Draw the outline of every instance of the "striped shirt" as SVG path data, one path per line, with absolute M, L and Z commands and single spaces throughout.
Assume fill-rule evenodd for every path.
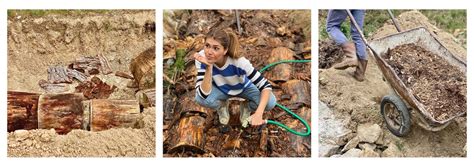
M 265 89 L 272 89 L 272 88 L 268 81 L 264 78 L 262 74 L 253 67 L 249 60 L 243 57 L 236 59 L 230 58 L 232 57 L 227 57 L 225 64 L 221 67 L 219 67 L 214 64 L 212 70 L 212 84 L 225 94 L 233 96 L 240 94 L 246 88 L 253 84 L 261 91 Z M 196 88 L 200 96 L 205 99 L 211 92 L 205 92 L 201 89 L 201 85 L 203 81 L 207 65 L 195 60 L 195 64 L 197 71 Z M 204 50 L 199 52 L 200 56 L 204 56 Z

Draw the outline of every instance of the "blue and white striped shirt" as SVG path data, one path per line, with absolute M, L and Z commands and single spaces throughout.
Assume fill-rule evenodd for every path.
M 252 65 L 249 60 L 244 57 L 241 57 L 237 59 L 234 59 L 230 57 L 227 57 L 225 64 L 221 67 L 214 65 L 212 71 L 212 83 L 222 92 L 228 95 L 234 96 L 240 94 L 244 89 L 253 84 L 261 91 L 265 89 L 272 89 L 272 88 L 268 81 L 264 78 L 262 74 L 255 69 Z M 203 80 L 207 65 L 195 60 L 195 64 L 197 71 L 196 88 L 202 98 L 206 98 L 211 92 L 205 92 L 201 89 L 201 85 Z M 198 53 L 202 56 L 206 56 L 204 54 L 204 49 Z

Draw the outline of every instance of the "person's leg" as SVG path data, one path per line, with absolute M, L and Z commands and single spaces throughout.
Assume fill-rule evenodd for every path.
M 348 40 L 341 30 L 341 25 L 345 20 L 347 16 L 347 13 L 343 10 L 329 10 L 327 16 L 326 27 L 326 31 L 331 38 L 332 39 L 336 42 L 337 45 L 342 45 L 348 42 Z
M 351 32 L 352 40 L 354 41 L 356 49 L 357 56 L 358 58 L 363 60 L 367 60 L 366 51 L 366 45 L 363 41 L 363 40 L 361 36 L 357 31 L 357 30 L 351 21 Z M 363 30 L 364 25 L 365 10 L 351 10 L 352 16 L 353 14 L 355 21 L 356 19 L 357 24 L 361 30 L 362 32 Z
M 224 125 L 228 124 L 230 118 L 229 113 L 227 108 L 228 104 L 227 100 L 229 96 L 220 91 L 218 88 L 213 85 L 211 93 L 204 99 L 196 91 L 195 100 L 199 105 L 200 105 L 211 109 L 217 111 L 217 112 L 219 116 L 219 122 Z
M 326 30 L 329 35 L 335 42 L 338 46 L 341 46 L 344 52 L 344 59 L 340 62 L 332 66 L 336 69 L 342 70 L 347 68 L 349 67 L 353 67 L 357 66 L 357 60 L 356 56 L 354 43 L 350 42 L 345 36 L 341 30 L 341 25 L 345 20 L 347 16 L 347 12 L 344 10 L 329 10 L 327 18 L 326 26 Z
M 261 93 L 257 87 L 255 85 L 251 84 L 248 88 L 244 89 L 244 91 L 240 94 L 238 96 L 248 100 L 245 105 L 242 105 L 241 108 L 240 119 L 243 126 L 246 127 L 247 120 L 251 113 L 255 112 L 256 108 L 257 109 L 260 102 Z M 265 111 L 269 111 L 275 107 L 276 103 L 276 98 L 272 92 L 271 91 L 270 96 L 268 102 L 265 108 Z
M 368 61 L 368 59 L 366 51 L 366 45 L 363 40 L 361 35 L 358 33 L 356 28 L 352 22 L 351 25 L 351 35 L 356 47 L 356 51 L 358 59 L 358 64 L 354 73 L 353 76 L 357 81 L 364 81 L 365 77 L 365 73 Z M 363 31 L 363 27 L 365 14 L 365 10 L 351 10 L 352 15 L 353 15 L 355 20 L 361 31 Z

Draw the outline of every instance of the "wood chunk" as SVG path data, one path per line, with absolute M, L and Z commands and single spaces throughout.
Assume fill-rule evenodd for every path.
M 99 69 L 101 65 L 101 63 L 98 56 L 84 56 L 86 57 L 81 57 L 76 59 L 73 63 L 69 65 L 69 68 L 77 70 L 86 74 L 87 75 L 92 75 L 99 74 Z
M 274 82 L 283 82 L 289 80 L 292 72 L 292 65 L 290 64 L 284 63 L 274 66 L 268 73 L 267 71 L 266 77 L 270 80 Z M 293 60 L 293 57 L 294 53 L 290 49 L 283 47 L 279 47 L 272 50 L 271 55 L 267 62 L 268 64 L 278 62 L 282 60 Z
M 97 56 L 100 62 L 100 68 L 99 68 L 102 73 L 102 74 L 106 75 L 112 73 L 112 71 L 108 61 L 105 56 L 104 56 L 101 54 L 97 55 Z
M 83 82 L 87 80 L 87 76 L 85 74 L 73 69 L 67 69 L 67 73 L 69 78 L 74 78 L 80 81 L 81 82 Z
M 134 79 L 133 76 L 130 75 L 124 72 L 120 71 L 116 71 L 115 73 L 115 77 L 116 76 L 128 79 Z
M 66 68 L 64 67 L 58 66 L 48 67 L 48 79 L 49 83 L 72 83 L 72 77 L 71 79 L 68 75 L 68 72 Z
M 95 99 L 90 101 L 91 121 L 90 127 L 91 131 L 100 131 L 109 129 L 114 128 L 139 128 L 140 108 L 137 100 L 113 100 L 99 99 Z
M 39 94 L 33 93 L 20 92 L 12 91 L 8 91 L 7 96 L 7 123 L 8 121 L 7 128 L 8 132 L 10 132 L 21 129 L 27 130 L 34 129 L 38 129 L 38 117 L 37 113 L 38 105 Z
M 69 89 L 66 85 L 62 84 L 57 84 L 49 83 L 48 81 L 41 79 L 38 83 L 38 84 L 41 88 L 45 90 L 46 93 L 63 93 L 69 91 Z
M 145 107 L 150 107 L 155 106 L 155 102 L 156 98 L 155 99 L 156 91 L 155 89 L 147 89 L 145 90 L 141 90 L 136 93 L 136 96 L 140 104 L 141 105 Z
M 111 86 L 102 81 L 97 77 L 92 77 L 91 81 L 87 81 L 80 84 L 75 88 L 75 92 L 79 93 L 83 93 L 84 97 L 88 99 L 107 99 L 114 91 L 117 87 L 114 85 Z
M 38 129 L 49 129 L 54 128 L 58 134 L 65 134 L 69 132 L 74 129 L 81 129 L 83 121 L 83 110 L 82 101 L 84 100 L 84 96 L 81 94 L 44 94 L 39 97 L 38 106 Z
M 291 96 L 290 103 L 291 104 L 303 104 L 306 106 L 311 107 L 311 92 L 310 85 L 308 82 L 299 80 L 292 80 L 288 81 L 282 85 L 282 88 L 285 93 L 286 94 Z
M 155 86 L 155 49 L 156 48 L 152 47 L 141 53 L 133 59 L 132 60 L 130 66 L 130 70 L 133 76 L 137 82 L 140 90 L 156 87 Z
M 200 105 L 195 102 L 195 91 L 192 91 L 188 92 L 180 97 L 179 101 L 180 103 L 178 104 L 180 108 L 180 110 L 179 110 L 181 114 L 189 112 L 195 112 L 200 113 L 204 115 L 209 115 L 209 109 L 204 107 Z

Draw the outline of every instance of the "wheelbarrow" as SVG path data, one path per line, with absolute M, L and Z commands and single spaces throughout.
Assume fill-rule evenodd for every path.
M 380 106 L 381 114 L 390 132 L 395 135 L 401 137 L 406 136 L 410 130 L 412 119 L 421 127 L 430 131 L 437 131 L 441 130 L 447 126 L 456 118 L 465 115 L 467 111 L 463 111 L 458 114 L 443 120 L 437 120 L 427 111 L 426 106 L 415 97 L 412 92 L 402 81 L 396 74 L 394 70 L 380 55 L 384 55 L 389 49 L 400 45 L 412 43 L 422 47 L 427 50 L 442 57 L 446 62 L 466 74 L 466 62 L 460 59 L 452 53 L 429 31 L 423 27 L 415 28 L 402 32 L 397 22 L 389 9 L 389 13 L 398 31 L 398 33 L 387 36 L 367 42 L 367 41 L 357 24 L 354 24 L 357 30 L 372 53 L 378 66 L 387 82 L 388 82 L 392 89 L 390 94 L 383 97 Z M 349 10 L 346 10 L 352 22 L 355 23 L 355 21 Z

